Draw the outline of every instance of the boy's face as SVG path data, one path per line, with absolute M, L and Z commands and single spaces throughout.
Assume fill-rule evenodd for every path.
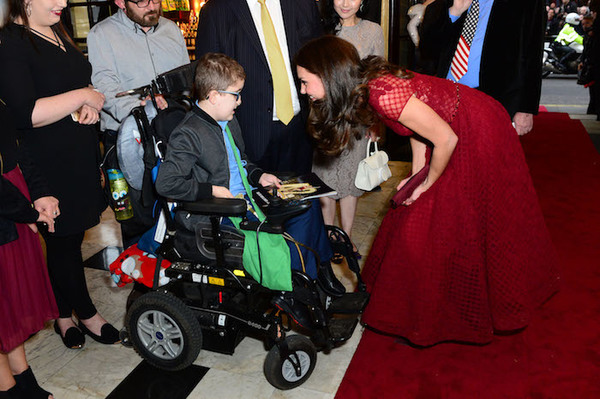
M 219 95 L 217 99 L 217 103 L 215 105 L 215 120 L 220 121 L 228 121 L 232 120 L 236 109 L 241 103 L 241 95 L 239 95 L 244 86 L 244 80 L 238 80 L 237 82 L 230 86 L 225 90 L 217 91 Z M 238 93 L 237 96 L 232 93 Z

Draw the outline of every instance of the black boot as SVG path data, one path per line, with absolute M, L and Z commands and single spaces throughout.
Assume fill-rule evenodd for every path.
M 16 383 L 16 387 L 18 391 L 18 395 L 17 398 L 38 399 L 47 399 L 52 394 L 46 391 L 40 387 L 32 371 L 31 367 L 20 374 L 14 376 Z
M 15 385 L 13 387 L 6 391 L 0 391 L 0 399 L 19 399 L 22 397 L 20 396 L 19 395 L 18 389 Z
M 343 295 L 346 291 L 343 285 L 336 277 L 332 269 L 331 264 L 329 261 L 322 263 L 319 268 L 317 275 L 317 282 L 322 289 L 325 293 L 335 297 L 339 297 Z

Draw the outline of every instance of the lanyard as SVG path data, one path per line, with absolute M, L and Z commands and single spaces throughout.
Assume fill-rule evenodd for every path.
M 256 204 L 253 198 L 251 186 L 249 185 L 245 171 L 242 165 L 240 157 L 236 146 L 228 125 L 225 128 L 229 142 L 232 148 L 236 161 L 242 180 L 244 186 L 248 197 L 249 198 L 259 220 L 259 221 L 263 222 L 266 218 L 264 214 L 261 210 Z

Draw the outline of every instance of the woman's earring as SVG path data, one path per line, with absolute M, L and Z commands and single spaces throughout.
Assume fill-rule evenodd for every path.
M 26 8 L 26 13 L 28 17 L 30 17 L 32 12 L 32 8 L 31 3 L 27 3 Z
M 364 1 L 361 1 L 361 3 L 359 7 L 359 12 L 363 12 L 364 6 Z

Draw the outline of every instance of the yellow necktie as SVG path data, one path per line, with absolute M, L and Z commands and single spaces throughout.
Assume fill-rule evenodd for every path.
M 261 6 L 261 22 L 272 76 L 274 91 L 276 111 L 277 118 L 286 126 L 294 116 L 290 85 L 281 49 L 278 42 L 273 23 L 265 3 L 266 0 L 258 0 Z

